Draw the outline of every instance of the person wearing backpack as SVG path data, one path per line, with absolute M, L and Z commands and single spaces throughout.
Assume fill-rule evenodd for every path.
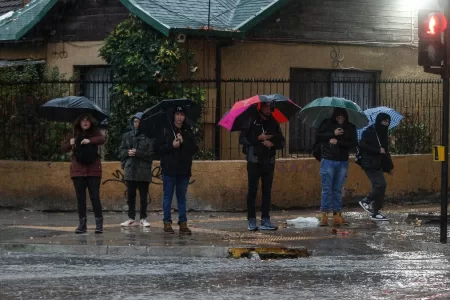
M 394 167 L 389 151 L 388 129 L 392 118 L 387 114 L 381 113 L 378 114 L 374 125 L 367 128 L 362 134 L 361 140 L 359 144 L 360 156 L 360 165 L 371 182 L 373 188 L 366 198 L 359 202 L 360 206 L 366 211 L 371 214 L 371 219 L 378 221 L 388 221 L 387 217 L 380 213 L 382 207 L 385 195 L 385 192 L 387 185 L 384 175 L 385 172 L 391 174 Z
M 148 193 L 150 184 L 152 180 L 152 167 L 154 150 L 155 144 L 154 139 L 150 139 L 139 130 L 139 126 L 143 113 L 139 112 L 134 115 L 130 121 L 131 130 L 123 135 L 122 142 L 120 148 L 120 156 L 124 172 L 124 179 L 127 185 L 128 220 L 120 224 L 123 227 L 127 227 L 139 225 L 150 228 L 150 224 L 147 220 Z M 135 209 L 136 203 L 136 190 L 139 190 L 140 200 L 140 221 L 136 224 L 135 217 L 136 213 Z
M 98 146 L 105 144 L 105 137 L 95 124 L 95 119 L 89 114 L 82 114 L 75 120 L 73 133 L 66 137 L 62 145 L 62 151 L 67 152 L 72 151 L 70 173 L 75 189 L 77 201 L 77 207 L 79 219 L 79 224 L 75 231 L 78 234 L 87 232 L 86 201 L 86 190 L 88 190 L 94 213 L 96 226 L 95 233 L 103 233 L 103 222 L 102 207 L 100 199 L 100 186 L 102 174 L 102 168 L 100 155 L 98 153 Z

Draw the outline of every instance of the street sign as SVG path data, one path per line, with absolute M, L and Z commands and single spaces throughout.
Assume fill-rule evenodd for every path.
M 445 153 L 445 146 L 433 146 L 433 160 L 437 162 L 444 162 L 446 158 Z

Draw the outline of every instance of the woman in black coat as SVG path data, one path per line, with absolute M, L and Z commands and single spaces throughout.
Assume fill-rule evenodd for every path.
M 385 191 L 387 186 L 386 181 L 384 177 L 384 173 L 390 173 L 391 175 L 394 167 L 389 152 L 389 147 L 388 130 L 391 120 L 390 115 L 383 113 L 379 113 L 376 119 L 375 125 L 369 127 L 363 132 L 359 146 L 361 157 L 361 167 L 365 172 L 372 184 L 372 189 L 366 198 L 359 202 L 362 208 L 371 214 L 371 219 L 379 221 L 386 221 L 389 219 L 381 214 L 380 210 L 382 207 L 385 195 Z

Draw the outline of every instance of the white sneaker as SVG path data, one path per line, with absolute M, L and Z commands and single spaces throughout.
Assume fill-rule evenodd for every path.
M 140 225 L 144 227 L 150 227 L 150 223 L 146 220 L 148 219 L 141 219 L 140 221 Z
M 136 226 L 137 224 L 135 220 L 131 219 L 128 220 L 120 224 L 123 227 L 127 227 Z

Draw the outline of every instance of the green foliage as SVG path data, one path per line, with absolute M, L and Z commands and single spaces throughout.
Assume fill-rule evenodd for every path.
M 66 160 L 68 155 L 62 153 L 60 149 L 61 142 L 65 135 L 70 132 L 71 124 L 66 124 L 50 122 L 40 118 L 38 114 L 40 106 L 50 99 L 62 96 L 68 93 L 69 85 L 64 83 L 65 77 L 59 73 L 57 68 L 52 69 L 45 67 L 33 65 L 26 65 L 21 67 L 2 68 L 0 74 L 0 159 L 59 161 Z
M 119 24 L 116 28 L 105 40 L 105 44 L 100 50 L 100 55 L 111 67 L 113 77 L 116 83 L 112 88 L 110 96 L 111 102 L 111 112 L 108 121 L 108 138 L 106 146 L 106 160 L 117 160 L 122 134 L 128 130 L 129 120 L 136 112 L 143 111 L 164 99 L 169 99 L 185 97 L 201 104 L 205 101 L 202 89 L 186 87 L 177 81 L 179 65 L 186 56 L 188 64 L 192 63 L 192 53 L 184 54 L 184 50 L 174 41 L 161 35 L 134 15 Z
M 426 124 L 418 122 L 411 116 L 406 116 L 402 121 L 399 126 L 392 130 L 391 134 L 393 138 L 394 142 L 391 152 L 395 154 L 425 154 L 431 152 L 432 144 L 432 136 L 430 135 L 430 131 Z

